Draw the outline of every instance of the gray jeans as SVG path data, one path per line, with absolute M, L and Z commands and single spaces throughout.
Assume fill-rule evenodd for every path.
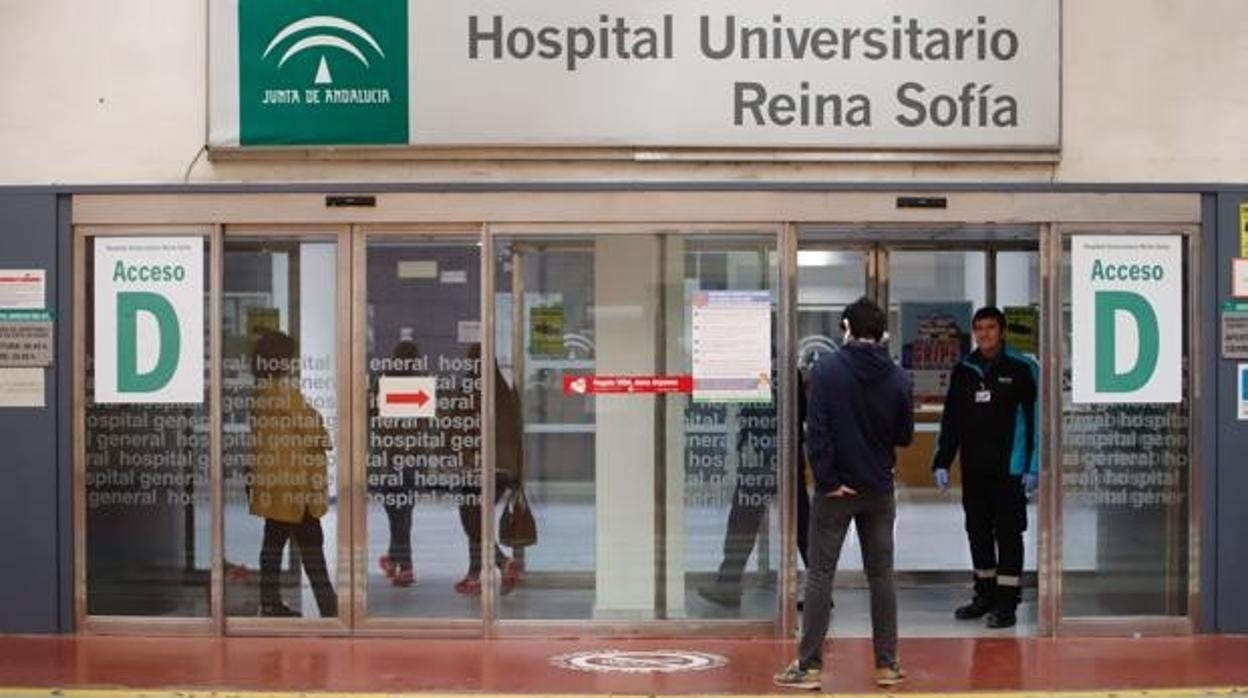
M 845 536 L 851 521 L 855 523 L 869 586 L 874 653 L 877 668 L 897 664 L 897 605 L 894 575 L 894 524 L 896 512 L 894 493 L 861 493 L 855 496 L 831 498 L 817 495 L 813 498 L 808 537 L 809 565 L 805 584 L 802 635 L 798 655 L 802 668 L 822 666 L 822 647 L 830 622 L 830 603 L 834 577 Z

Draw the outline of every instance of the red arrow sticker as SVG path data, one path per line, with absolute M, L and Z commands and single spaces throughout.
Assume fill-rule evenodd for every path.
M 388 404 L 414 404 L 418 406 L 424 406 L 429 399 L 428 395 L 424 391 L 419 391 L 414 393 L 390 393 L 385 396 L 385 402 Z

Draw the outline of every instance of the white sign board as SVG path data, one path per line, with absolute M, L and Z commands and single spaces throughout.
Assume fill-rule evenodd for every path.
M 122 238 L 101 237 L 95 238 L 94 285 L 94 333 L 95 403 L 202 403 L 204 398 L 204 243 L 201 237 L 144 237 Z
M 1181 401 L 1182 377 L 1181 353 L 1183 321 L 1182 302 L 1182 236 L 1139 236 L 1075 236 L 1071 238 L 1072 260 L 1072 369 L 1074 403 L 1176 403 Z
M 46 308 L 46 272 L 41 269 L 0 269 L 0 309 L 34 309 L 41 310 Z
M 0 407 L 46 407 L 44 368 L 0 368 Z
M 1232 296 L 1236 298 L 1248 298 L 1248 258 L 1234 258 L 1232 261 Z
M 772 394 L 771 347 L 771 305 L 769 292 L 706 291 L 694 293 L 692 297 L 692 346 L 693 400 L 705 402 L 770 402 Z
M 380 417 L 395 418 L 410 418 L 435 417 L 437 400 L 436 389 L 437 381 L 436 377 L 409 377 L 383 376 L 379 379 L 378 400 L 378 413 Z
M 1248 421 L 1248 364 L 1241 363 L 1237 365 L 1237 400 L 1238 408 L 1237 412 L 1239 421 Z
M 285 0 L 210 0 L 210 145 L 217 147 L 313 145 L 762 147 L 916 149 L 1056 149 L 1060 144 L 1061 1 L 1057 0 L 791 0 L 769 3 L 746 0 L 606 0 L 586 4 L 555 0 L 375 0 L 368 2 Z

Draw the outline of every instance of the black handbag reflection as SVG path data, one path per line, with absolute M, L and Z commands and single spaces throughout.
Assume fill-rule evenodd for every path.
M 514 387 L 508 383 L 496 369 L 496 384 L 499 388 L 498 403 L 499 452 L 497 465 L 500 473 L 508 473 L 515 482 L 509 489 L 505 506 L 499 521 L 499 542 L 511 548 L 521 548 L 537 544 L 537 524 L 524 487 L 523 432 L 520 399 Z

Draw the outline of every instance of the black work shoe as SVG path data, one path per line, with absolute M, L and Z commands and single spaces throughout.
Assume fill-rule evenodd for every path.
M 741 590 L 738 588 L 730 588 L 726 586 L 718 584 L 712 584 L 698 588 L 697 592 L 700 597 L 708 601 L 717 605 L 732 608 L 739 608 L 741 601 Z
M 971 620 L 978 619 L 989 613 L 992 609 L 992 605 L 989 599 L 985 597 L 976 595 L 969 604 L 959 607 L 955 611 L 955 617 L 959 620 Z
M 264 617 L 276 617 L 297 618 L 301 617 L 301 613 L 279 602 L 274 604 L 266 604 L 260 607 L 260 615 Z
M 987 615 L 986 626 L 992 629 L 998 629 L 1009 628 L 1015 626 L 1017 621 L 1016 614 L 1013 610 L 996 609 Z

